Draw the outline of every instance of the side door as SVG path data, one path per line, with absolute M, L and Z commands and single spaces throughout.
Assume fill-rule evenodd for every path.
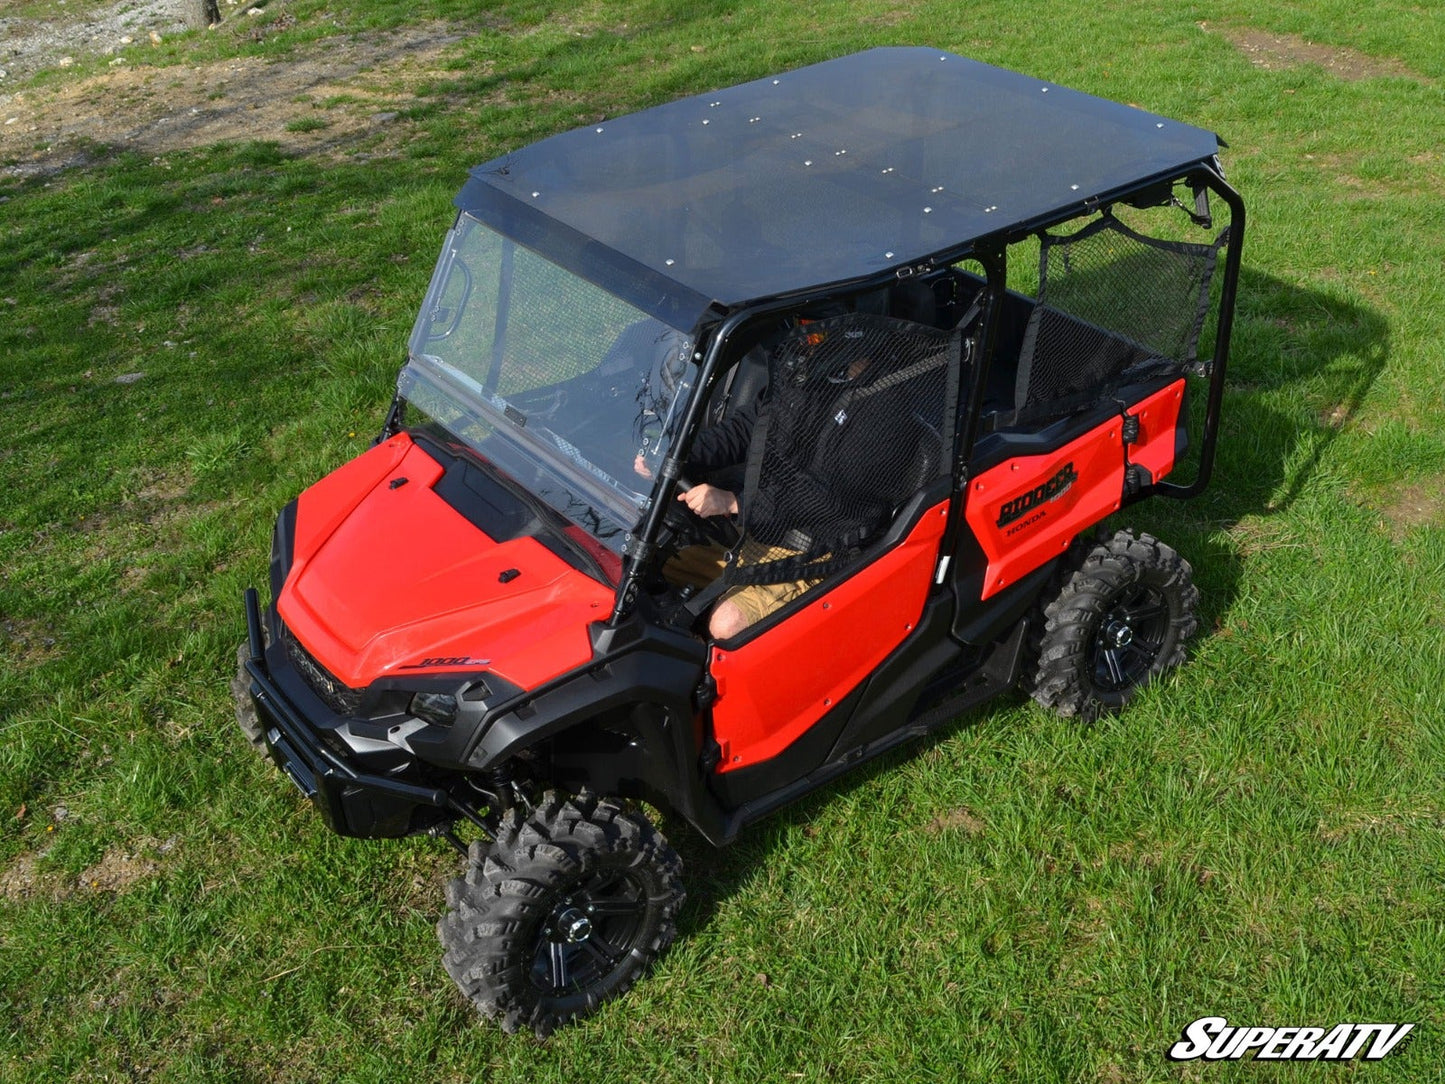
M 742 496 L 742 544 L 723 577 L 743 591 L 751 584 L 807 583 L 809 588 L 732 639 L 713 644 L 708 664 L 715 691 L 711 712 L 719 775 L 772 764 L 769 778 L 787 782 L 823 763 L 846 719 L 849 697 L 917 627 L 933 584 L 949 509 L 949 491 L 959 364 L 959 335 L 903 320 L 858 313 L 808 323 L 772 350 L 768 406 L 754 433 Z
M 840 705 L 915 629 L 932 585 L 950 502 L 946 501 L 920 511 L 915 524 L 898 543 L 842 581 L 809 594 L 750 639 L 745 632 L 736 644 L 713 644 L 708 667 L 715 685 L 712 734 L 719 747 L 718 773 L 755 766 L 785 754 Z M 800 751 L 797 775 L 803 774 L 828 752 L 830 741 Z

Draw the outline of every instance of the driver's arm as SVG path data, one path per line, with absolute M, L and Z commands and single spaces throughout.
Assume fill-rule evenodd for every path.
M 753 402 L 739 409 L 720 423 L 706 427 L 698 432 L 684 469 L 694 478 L 718 469 L 744 463 L 747 458 L 753 431 L 758 417 L 758 403 Z
M 751 404 L 720 423 L 704 428 L 697 433 L 691 453 L 683 467 L 689 477 L 704 476 L 715 470 L 742 464 L 746 459 L 752 434 L 757 418 L 757 404 Z M 635 457 L 633 468 L 636 474 L 646 479 L 653 478 L 653 470 L 646 453 L 639 451 Z

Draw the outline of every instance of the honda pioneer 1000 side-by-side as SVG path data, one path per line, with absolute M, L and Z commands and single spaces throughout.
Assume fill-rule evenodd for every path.
M 1019 685 L 1062 714 L 1088 719 L 1122 707 L 1141 686 L 1182 660 L 1198 606 L 1188 563 L 1149 534 L 1098 530 L 1105 518 L 1148 496 L 1191 497 L 1207 483 L 1214 454 L 1245 214 L 1208 131 L 933 49 L 886 47 L 556 134 L 473 169 L 416 322 L 391 408 L 374 447 L 306 490 L 278 516 L 271 555 L 269 607 L 251 590 L 236 686 L 241 725 L 343 835 L 440 835 L 467 854 L 439 926 L 446 970 L 485 1016 L 542 1033 L 624 991 L 671 942 L 683 893 L 680 859 L 649 816 L 650 806 L 722 845 L 754 820 L 997 693 Z

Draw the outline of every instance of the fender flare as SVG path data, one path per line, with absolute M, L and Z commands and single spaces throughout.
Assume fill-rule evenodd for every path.
M 724 838 L 724 812 L 707 786 L 702 761 L 706 741 L 704 721 L 693 700 L 706 663 L 706 647 L 698 640 L 661 631 L 634 616 L 615 628 L 593 626 L 594 661 L 525 699 L 513 702 L 482 727 L 466 755 L 467 768 L 479 771 L 541 745 L 550 744 L 558 782 L 566 786 L 571 776 L 594 791 L 645 800 L 682 816 L 713 843 Z

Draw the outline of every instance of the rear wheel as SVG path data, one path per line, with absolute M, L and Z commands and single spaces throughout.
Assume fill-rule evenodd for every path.
M 473 843 L 466 874 L 447 886 L 448 913 L 438 925 L 446 970 L 483 1016 L 498 1020 L 507 1031 L 529 1028 L 542 1038 L 560 1024 L 589 1014 L 607 1000 L 621 995 L 674 940 L 676 915 L 684 897 L 679 856 L 648 820 L 615 801 L 585 794 L 570 798 L 549 791 L 529 814 L 517 809 L 504 816 L 494 844 Z
M 1121 531 L 1090 549 L 1043 612 L 1043 623 L 1031 685 L 1034 699 L 1066 716 L 1090 720 L 1123 707 L 1141 686 L 1185 659 L 1185 643 L 1197 628 L 1198 590 L 1192 585 L 1192 568 L 1176 551 L 1149 535 Z

